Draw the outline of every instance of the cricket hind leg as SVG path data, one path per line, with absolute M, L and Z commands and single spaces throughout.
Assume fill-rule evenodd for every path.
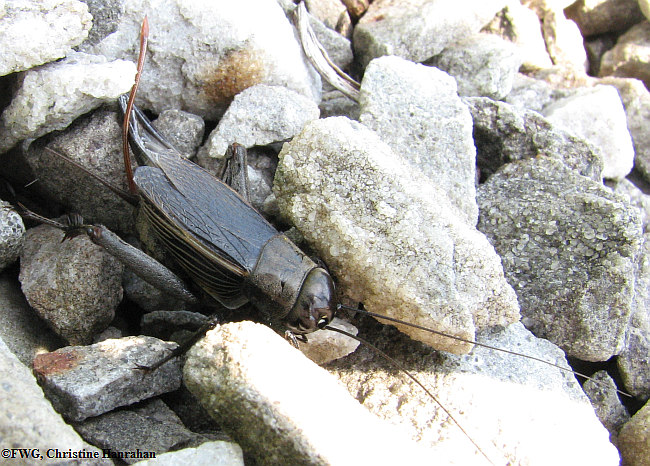
M 249 203 L 251 202 L 250 184 L 248 177 L 248 172 L 247 151 L 245 147 L 237 143 L 231 143 L 227 149 L 221 169 L 217 175 L 222 181 L 236 191 L 243 198 Z
M 85 224 L 82 217 L 77 214 L 69 214 L 63 222 L 46 218 L 31 211 L 21 204 L 17 204 L 21 216 L 61 229 L 64 233 L 64 241 L 86 233 L 92 241 L 102 247 L 125 266 L 145 281 L 160 290 L 188 304 L 196 304 L 199 300 L 174 273 L 162 264 L 139 249 L 125 242 L 117 235 L 102 225 Z
M 202 325 L 191 335 L 177 347 L 168 354 L 154 363 L 149 365 L 136 365 L 137 369 L 149 372 L 157 369 L 167 362 L 184 354 L 210 330 L 214 328 L 219 322 L 218 314 L 212 314 L 203 325 Z

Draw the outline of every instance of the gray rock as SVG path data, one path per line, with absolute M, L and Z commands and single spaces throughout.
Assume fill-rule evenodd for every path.
M 78 0 L 64 0 L 56 2 L 35 2 L 27 0 L 14 0 L 6 3 L 2 2 L 0 13 L 0 41 L 3 45 L 3 52 L 0 58 L 0 76 L 28 69 L 63 57 L 72 51 L 72 47 L 78 45 L 86 38 L 91 27 L 93 18 L 88 12 L 88 7 Z
M 334 30 L 328 27 L 320 21 L 310 14 L 309 16 L 310 24 L 316 37 L 327 53 L 330 59 L 340 68 L 345 71 L 349 70 L 354 59 L 351 41 Z
M 153 336 L 164 340 L 168 340 L 173 330 L 180 328 L 195 330 L 208 321 L 208 316 L 197 312 L 185 311 L 180 311 L 155 311 L 147 313 L 141 318 L 141 330 L 144 334 Z
M 111 184 L 128 192 L 122 152 L 121 124 L 117 112 L 107 109 L 99 109 L 89 115 L 80 118 L 64 131 L 53 135 L 46 144 L 33 143 L 25 153 L 24 157 L 38 181 L 38 187 L 44 191 L 49 198 L 66 206 L 68 212 L 81 214 L 85 222 L 102 224 L 113 230 L 127 232 L 133 232 L 133 222 L 134 208 L 97 180 L 50 151 L 53 150 L 71 159 Z
M 380 0 L 372 3 L 355 28 L 353 41 L 355 51 L 363 69 L 374 58 L 387 55 L 395 55 L 416 62 L 421 62 L 439 53 L 448 45 L 477 32 L 493 18 L 495 14 L 503 8 L 507 2 L 503 0 L 413 0 L 406 2 L 394 0 Z
M 93 46 L 110 34 L 116 31 L 118 26 L 119 20 L 124 11 L 124 0 L 82 0 L 88 7 L 89 12 L 92 16 L 92 27 L 86 40 L 78 48 L 79 51 L 86 52 Z
M 604 371 L 599 371 L 591 376 L 592 380 L 586 380 L 583 386 L 585 392 L 595 409 L 596 414 L 601 422 L 606 428 L 610 434 L 610 440 L 616 446 L 618 433 L 623 424 L 627 422 L 630 418 L 628 411 L 623 405 L 618 397 L 614 380 Z
M 5 152 L 21 140 L 34 139 L 56 130 L 64 129 L 77 117 L 98 107 L 104 102 L 111 102 L 131 88 L 135 73 L 135 64 L 121 60 L 109 61 L 105 58 L 76 52 L 60 62 L 52 63 L 35 70 L 25 71 L 21 85 L 8 107 L 4 110 L 0 119 L 0 153 Z
M 482 179 L 488 178 L 503 165 L 510 162 L 544 156 L 557 160 L 581 174 L 597 181 L 602 180 L 602 161 L 599 150 L 591 144 L 557 126 L 534 111 L 518 108 L 506 103 L 478 97 L 464 99 L 472 115 L 474 124 L 474 140 L 477 152 L 477 165 L 480 170 Z
M 202 444 L 195 448 L 185 448 L 172 452 L 156 455 L 155 459 L 144 460 L 136 463 L 139 466 L 175 466 L 181 464 L 190 464 L 194 466 L 244 466 L 243 452 L 237 443 L 226 441 L 211 441 Z
M 632 305 L 633 309 L 631 320 L 627 329 L 624 348 L 617 358 L 617 364 L 627 392 L 644 401 L 650 400 L 650 316 L 649 312 L 650 306 L 650 234 L 645 233 L 644 242 L 639 256 L 635 287 L 635 291 Z
M 571 68 L 585 73 L 588 63 L 586 52 L 584 48 L 582 36 L 577 26 L 573 21 L 566 19 L 562 11 L 556 10 L 550 10 L 543 15 L 542 31 L 546 44 L 547 50 L 554 64 L 564 67 Z
M 3 452 L 3 460 L 9 463 L 28 465 L 46 464 L 87 465 L 112 465 L 110 461 L 101 458 L 101 452 L 95 447 L 84 442 L 70 425 L 66 424 L 45 398 L 31 371 L 20 362 L 0 339 L 0 382 L 3 394 L 0 398 L 0 447 Z M 61 459 L 47 458 L 45 453 L 50 449 L 57 449 L 63 452 L 73 451 L 86 453 L 99 456 L 93 459 L 71 459 L 63 463 Z M 5 449 L 12 449 L 29 448 L 38 449 L 31 458 L 25 458 L 16 450 L 9 456 L 4 455 Z
M 518 294 L 524 324 L 539 336 L 548 338 L 574 357 L 590 361 L 605 361 L 622 350 L 625 332 L 631 314 L 635 267 L 641 244 L 641 224 L 638 211 L 622 196 L 614 194 L 609 188 L 579 175 L 558 161 L 546 157 L 520 161 L 506 165 L 479 188 L 480 230 L 485 233 L 501 257 L 506 276 Z
M 638 3 L 637 0 L 578 0 L 564 11 L 566 17 L 576 23 L 584 37 L 612 32 L 625 31 L 635 24 L 645 20 Z
M 121 17 L 118 29 L 93 48 L 93 52 L 114 59 L 119 58 L 135 60 L 139 46 L 138 37 L 142 19 L 147 14 L 151 27 L 149 49 L 155 58 L 147 61 L 138 94 L 139 105 L 158 113 L 170 108 L 181 109 L 208 119 L 214 119 L 221 116 L 235 95 L 253 85 L 261 83 L 286 87 L 307 97 L 317 103 L 320 99 L 321 86 L 320 77 L 308 66 L 289 22 L 280 6 L 274 1 L 256 0 L 244 3 L 214 2 L 190 3 L 178 0 L 166 3 L 163 8 L 153 0 L 139 0 L 125 3 L 125 11 Z
M 648 59 L 648 55 L 650 47 L 650 21 L 644 21 L 632 27 L 626 32 L 618 38 L 616 45 L 610 50 L 604 54 L 601 63 L 600 76 L 615 76 L 635 78 L 642 80 L 647 88 L 650 84 L 650 62 Z
M 126 297 L 140 306 L 144 311 L 149 312 L 161 310 L 166 310 L 173 311 L 187 307 L 184 302 L 162 291 L 145 281 L 127 268 L 125 267 L 122 282 L 123 290 Z
M 497 35 L 512 42 L 519 48 L 519 52 L 522 59 L 522 70 L 528 70 L 540 68 L 546 68 L 552 66 L 541 31 L 540 21 L 537 15 L 530 9 L 517 2 L 511 2 L 502 9 L 489 24 L 484 27 L 481 31 Z
M 633 466 L 642 466 L 647 465 L 650 454 L 650 401 L 634 415 L 622 428 L 619 434 L 618 447 L 622 457 L 623 464 Z
M 301 343 L 299 348 L 306 356 L 317 364 L 322 365 L 343 357 L 355 351 L 359 345 L 359 341 L 337 332 L 329 330 L 321 330 L 308 335 L 308 343 Z M 329 325 L 329 326 L 337 328 L 357 336 L 358 331 L 356 327 L 346 321 L 335 317 Z
M 318 367 L 267 327 L 249 322 L 241 322 L 221 326 L 209 332 L 204 339 L 191 349 L 184 370 L 184 381 L 188 388 L 248 454 L 261 464 L 389 464 L 400 461 L 410 464 L 425 464 L 432 453 L 411 442 L 390 426 L 379 421 L 360 406 L 325 370 Z
M 170 450 L 175 450 L 193 444 L 199 444 L 206 440 L 200 434 L 195 434 L 184 427 L 181 421 L 167 405 L 159 399 L 152 399 L 126 409 L 118 410 L 88 419 L 80 423 L 75 423 L 74 428 L 85 440 L 99 447 L 103 450 L 109 449 L 114 455 L 123 452 L 139 452 L 154 453 L 155 457 Z M 137 463 L 141 458 L 126 457 L 122 460 L 128 464 Z
M 40 382 L 46 395 L 57 410 L 66 418 L 76 422 L 82 421 L 89 417 L 100 415 L 120 406 L 124 406 L 177 389 L 181 384 L 180 361 L 176 359 L 169 361 L 153 372 L 138 369 L 139 365 L 144 366 L 153 364 L 178 345 L 162 341 L 152 337 L 139 336 L 108 340 L 88 346 L 69 346 L 51 353 L 39 354 L 34 361 L 34 371 Z
M 116 327 L 110 326 L 103 331 L 97 334 L 93 338 L 93 343 L 98 343 L 106 340 L 113 339 L 117 339 L 121 338 L 125 336 L 123 331 Z
M 185 426 L 193 432 L 202 434 L 215 440 L 232 440 L 222 430 L 216 422 L 200 404 L 183 384 L 179 389 L 160 396 L 168 407 L 169 406 L 182 421 Z
M 153 126 L 186 158 L 190 158 L 194 156 L 202 142 L 205 130 L 205 123 L 201 117 L 190 113 L 175 109 L 169 109 L 163 111 L 155 121 L 153 121 Z
M 458 215 L 464 218 L 469 225 L 475 226 L 478 216 L 478 209 L 475 200 L 475 163 L 476 157 L 472 134 L 471 116 L 457 95 L 455 82 L 449 75 L 436 69 L 412 63 L 397 57 L 382 57 L 371 62 L 365 72 L 360 95 L 361 123 L 373 130 L 389 145 L 394 152 L 401 155 L 418 171 L 425 175 L 442 190 L 456 208 Z
M 646 194 L 633 183 L 627 179 L 623 179 L 617 182 L 607 182 L 606 185 L 612 188 L 617 193 L 625 196 L 629 199 L 630 203 L 639 209 L 640 216 L 644 233 L 650 232 L 650 195 Z
M 439 54 L 426 62 L 448 73 L 455 78 L 458 84 L 458 93 L 462 96 L 483 96 L 498 100 L 503 99 L 511 90 L 514 77 L 519 70 L 522 60 L 519 52 L 513 44 L 492 34 L 476 34 L 448 46 Z
M 364 303 L 367 309 L 469 339 L 473 338 L 475 328 L 505 324 L 518 320 L 518 307 L 513 291 L 505 281 L 499 259 L 483 235 L 467 224 L 467 218 L 458 216 L 447 195 L 415 170 L 365 126 L 342 117 L 335 117 L 309 123 L 302 132 L 283 148 L 273 188 L 281 210 L 301 232 L 336 277 L 340 294 Z M 435 347 L 456 352 L 468 351 L 468 345 L 397 325 L 402 331 Z
M 62 242 L 63 232 L 50 226 L 42 225 L 28 230 L 21 256 L 21 269 L 19 277 L 23 291 L 31 307 L 63 338 L 71 344 L 85 344 L 91 341 L 94 334 L 106 328 L 113 319 L 116 308 L 122 298 L 121 278 L 122 265 L 99 246 L 94 245 L 86 235 Z
M 601 153 L 604 165 L 602 174 L 604 178 L 622 179 L 632 170 L 634 159 L 634 149 L 629 131 L 627 127 L 627 119 L 624 108 L 619 95 L 615 88 L 611 86 L 598 85 L 594 87 L 577 90 L 573 95 L 557 101 L 545 107 L 543 113 L 548 120 L 557 125 L 563 127 L 588 141 L 598 148 Z
M 23 245 L 25 229 L 22 219 L 9 203 L 0 200 L 0 272 L 17 260 Z
M 544 364 L 487 348 L 475 347 L 470 354 L 459 356 L 437 352 L 400 335 L 392 328 L 374 325 L 377 329 L 361 328 L 360 334 L 401 363 L 427 388 L 460 424 L 494 464 L 528 464 L 532 465 L 579 464 L 619 465 L 618 456 L 615 448 L 608 442 L 608 432 L 600 423 L 574 376 Z M 351 356 L 328 367 L 358 400 L 375 415 L 392 423 L 422 445 L 430 447 L 439 464 L 488 464 L 456 424 L 424 391 L 378 356 L 363 346 Z M 568 368 L 563 352 L 547 341 L 536 338 L 517 322 L 503 330 L 480 332 L 476 338 L 482 343 L 533 356 Z
M 31 366 L 34 357 L 39 353 L 45 351 L 52 351 L 64 345 L 64 343 L 30 307 L 21 291 L 19 281 L 6 275 L 0 275 L 0 336 L 7 346 L 25 366 Z
M 353 120 L 358 120 L 360 111 L 359 104 L 346 96 L 339 91 L 335 90 L 323 94 L 323 98 L 319 106 L 321 118 L 326 118 L 332 116 L 345 116 Z
M 633 141 L 635 155 L 634 158 L 634 170 L 642 174 L 646 181 L 650 181 L 650 93 L 643 83 L 644 82 L 635 79 L 608 77 L 600 80 L 603 84 L 611 85 L 617 88 L 624 106 L 627 119 L 627 126 Z
M 329 29 L 335 29 L 341 15 L 347 11 L 345 5 L 339 0 L 306 0 L 306 5 L 309 13 L 325 24 Z
M 273 178 L 277 165 L 277 152 L 254 147 L 248 150 L 248 169 L 247 173 L 249 181 L 251 198 L 250 202 L 256 209 L 273 217 L 266 204 L 268 198 L 273 196 L 272 191 Z
M 264 145 L 289 139 L 299 132 L 307 122 L 318 118 L 319 114 L 318 106 L 314 102 L 287 88 L 277 86 L 257 85 L 245 90 L 236 96 L 216 128 L 210 135 L 206 144 L 200 151 L 199 158 L 222 158 L 229 144 L 236 142 L 248 148 L 257 145 Z
M 516 107 L 541 112 L 543 108 L 551 102 L 553 90 L 550 84 L 542 80 L 529 77 L 518 72 L 513 81 L 513 86 L 510 93 L 502 100 Z

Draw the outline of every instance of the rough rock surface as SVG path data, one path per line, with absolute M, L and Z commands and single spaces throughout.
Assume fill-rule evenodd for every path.
M 108 61 L 105 57 L 76 53 L 59 62 L 52 63 L 37 69 L 26 71 L 19 89 L 0 118 L 0 153 L 5 152 L 21 140 L 34 139 L 56 130 L 64 129 L 76 118 L 98 107 L 104 102 L 114 101 L 118 96 L 130 90 L 135 74 L 135 67 L 133 63 L 121 60 Z
M 70 425 L 66 424 L 45 397 L 30 370 L 18 361 L 2 340 L 0 340 L 0 382 L 3 394 L 0 398 L 0 447 L 3 452 L 3 462 L 28 465 L 61 464 L 61 459 L 45 458 L 47 449 L 70 450 L 101 454 L 99 450 L 83 441 Z M 22 459 L 17 451 L 13 461 L 4 455 L 5 450 L 15 448 L 39 448 L 39 456 Z M 74 465 L 112 465 L 110 461 L 99 458 L 90 460 L 84 459 L 71 460 L 65 464 Z
M 574 22 L 567 19 L 561 11 L 555 10 L 550 10 L 543 15 L 543 19 L 542 28 L 547 50 L 554 64 L 572 68 L 584 72 L 588 65 L 587 55 L 583 45 L 583 39 L 577 26 Z
M 648 458 L 650 458 L 650 403 L 645 403 L 647 404 L 633 416 L 622 428 L 619 434 L 618 445 L 623 460 L 623 464 L 631 466 L 644 466 L 648 464 Z
M 181 382 L 180 363 L 179 359 L 173 359 L 152 372 L 142 370 L 137 367 L 151 365 L 177 346 L 151 337 L 140 336 L 106 340 L 89 346 L 69 346 L 53 352 L 38 355 L 34 361 L 34 371 L 48 397 L 57 410 L 68 419 L 78 422 L 90 417 L 102 414 L 120 406 L 125 406 L 164 393 L 178 389 Z
M 583 389 L 594 407 L 598 417 L 610 434 L 610 439 L 615 446 L 617 443 L 618 433 L 623 424 L 627 422 L 630 418 L 628 411 L 621 402 L 616 391 L 616 386 L 614 380 L 608 375 L 606 371 L 598 371 L 591 376 L 592 380 L 587 380 L 584 382 Z
M 629 131 L 627 127 L 627 119 L 621 99 L 616 89 L 611 86 L 598 85 L 594 87 L 578 90 L 573 95 L 559 100 L 545 107 L 543 112 L 547 119 L 558 126 L 562 126 L 591 143 L 600 150 L 603 160 L 603 178 L 622 179 L 632 170 L 634 159 L 634 149 Z
M 387 0 L 377 0 L 372 3 L 355 28 L 354 33 L 354 47 L 358 52 L 360 62 L 363 68 L 374 58 L 387 55 L 395 55 L 416 62 L 421 62 L 439 53 L 448 45 L 477 32 L 491 20 L 497 12 L 501 10 L 507 2 L 503 0 L 412 0 L 405 1 Z
M 102 224 L 113 230 L 125 232 L 133 231 L 133 222 L 134 208 L 88 174 L 59 157 L 52 150 L 70 159 L 119 188 L 128 191 L 123 161 L 121 135 L 121 122 L 117 112 L 106 108 L 102 108 L 78 119 L 64 131 L 50 136 L 45 144 L 39 142 L 31 145 L 24 155 L 25 160 L 38 180 L 38 186 L 46 193 L 47 197 L 66 206 L 66 211 L 81 214 L 85 222 Z
M 625 78 L 607 77 L 600 80 L 603 84 L 615 86 L 618 91 L 624 106 L 627 119 L 627 126 L 633 141 L 634 149 L 634 169 L 642 174 L 646 181 L 650 181 L 650 93 L 643 83 L 637 79 Z
M 147 13 L 151 29 L 149 44 L 150 56 L 156 57 L 147 61 L 138 94 L 139 105 L 157 113 L 170 108 L 177 108 L 211 119 L 221 116 L 235 95 L 255 84 L 281 85 L 308 97 L 317 103 L 320 99 L 321 81 L 316 72 L 307 65 L 291 26 L 282 9 L 276 1 L 250 0 L 234 2 L 188 2 L 177 0 L 161 3 L 151 0 L 127 1 L 116 32 L 108 36 L 93 48 L 93 52 L 107 57 L 134 60 L 139 46 L 138 36 L 142 19 Z
M 512 290 L 504 280 L 499 258 L 484 237 L 456 213 L 445 193 L 415 171 L 372 132 L 362 125 L 341 116 L 312 122 L 282 150 L 273 189 L 283 214 L 292 221 L 327 264 L 337 280 L 341 294 L 364 303 L 367 309 L 467 338 L 473 338 L 474 329 L 510 323 L 518 319 L 518 306 Z M 453 351 L 468 351 L 467 345 L 404 327 L 404 332 L 431 345 Z
M 497 35 L 514 43 L 519 49 L 520 55 L 523 60 L 521 69 L 526 70 L 551 67 L 552 63 L 545 44 L 541 31 L 540 19 L 532 10 L 516 2 L 512 2 L 504 7 L 489 24 L 484 27 L 481 31 Z
M 261 146 L 289 139 L 299 132 L 307 122 L 318 118 L 320 113 L 317 105 L 311 100 L 284 87 L 263 85 L 256 85 L 245 90 L 236 96 L 216 128 L 210 135 L 206 144 L 201 150 L 200 157 L 222 158 L 229 144 L 236 142 L 248 148 L 257 145 Z
M 28 69 L 63 57 L 72 51 L 72 47 L 79 45 L 87 36 L 92 24 L 92 18 L 85 3 L 75 0 L 49 0 L 37 2 L 26 0 L 13 0 L 0 4 L 0 42 L 4 51 L 0 57 L 0 76 Z
M 9 203 L 0 200 L 0 272 L 9 265 L 16 261 L 21 251 L 24 239 L 25 229 L 22 219 Z
M 650 21 L 644 21 L 629 29 L 627 32 L 619 37 L 615 46 L 604 54 L 601 63 L 600 76 L 617 76 L 637 78 L 643 81 L 647 88 L 650 84 Z
M 468 355 L 458 356 L 434 351 L 399 334 L 393 328 L 375 324 L 370 328 L 361 325 L 360 334 L 401 363 L 426 386 L 468 433 L 494 464 L 524 464 L 544 466 L 551 464 L 594 464 L 615 466 L 619 464 L 618 453 L 608 441 L 608 433 L 599 421 L 574 376 L 538 362 L 476 346 Z M 374 414 L 394 424 L 420 443 L 431 448 L 439 464 L 481 465 L 489 464 L 446 413 L 419 387 L 377 355 L 362 347 L 350 357 L 327 366 L 359 401 Z M 548 341 L 536 338 L 517 322 L 501 331 L 487 331 L 476 335 L 479 342 L 537 357 L 567 367 L 563 352 Z
M 139 450 L 145 452 L 155 452 L 156 456 L 166 452 L 194 444 L 199 444 L 207 439 L 188 430 L 170 408 L 160 399 L 154 398 L 121 410 L 117 410 L 87 419 L 82 422 L 74 424 L 75 430 L 87 441 L 103 449 L 108 449 L 115 452 L 134 452 Z M 124 458 L 126 464 L 133 464 L 139 460 L 136 458 Z
M 190 464 L 194 466 L 245 466 L 242 449 L 236 443 L 227 441 L 210 441 L 202 444 L 195 448 L 186 448 L 158 455 L 153 459 L 145 460 L 135 463 L 139 466 L 175 466 L 181 464 Z
M 642 238 L 641 222 L 638 211 L 623 196 L 615 194 L 607 187 L 581 176 L 558 161 L 548 158 L 539 158 L 508 164 L 480 187 L 478 199 L 481 212 L 479 229 L 486 234 L 500 255 L 507 278 L 517 292 L 524 323 L 538 336 L 548 338 L 573 356 L 590 361 L 605 361 L 622 350 L 625 333 L 631 315 L 636 265 Z
M 21 256 L 21 267 L 20 278 L 22 289 L 32 308 L 63 338 L 71 344 L 86 344 L 90 342 L 93 335 L 107 327 L 114 317 L 115 309 L 122 298 L 121 278 L 122 265 L 102 248 L 92 243 L 85 235 L 61 243 L 64 232 L 49 226 L 42 225 L 28 230 Z
M 475 201 L 475 163 L 476 153 L 473 142 L 471 117 L 456 93 L 456 84 L 450 76 L 437 69 L 416 64 L 397 57 L 382 57 L 372 61 L 366 69 L 360 92 L 360 122 L 377 133 L 394 151 L 402 156 L 418 171 L 429 177 L 448 197 L 466 219 L 468 224 L 474 226 L 478 218 L 478 208 Z
M 522 60 L 518 50 L 512 43 L 491 34 L 476 34 L 448 46 L 440 53 L 427 62 L 448 73 L 455 78 L 458 84 L 458 93 L 462 96 L 483 96 L 498 100 L 503 99 L 511 90 L 514 77 L 519 70 Z
M 506 163 L 543 156 L 558 160 L 582 175 L 599 182 L 602 178 L 602 161 L 599 150 L 591 144 L 555 125 L 535 111 L 515 107 L 507 103 L 479 97 L 463 99 L 472 113 L 474 127 L 473 134 L 477 150 L 477 165 L 481 172 L 481 179 L 486 179 Z
M 176 109 L 169 109 L 163 111 L 152 124 L 185 158 L 189 158 L 194 157 L 200 145 L 202 144 L 205 130 L 205 123 L 202 118 L 196 115 Z
M 650 400 L 650 316 L 648 310 L 650 306 L 650 234 L 646 233 L 644 237 L 644 242 L 639 256 L 634 295 L 632 316 L 626 334 L 624 349 L 617 358 L 617 363 L 623 382 L 626 391 L 644 401 Z
M 184 380 L 187 387 L 238 443 L 261 464 L 305 464 L 390 463 L 403 461 L 409 464 L 420 464 L 430 458 L 431 452 L 412 443 L 399 431 L 373 417 L 364 409 L 323 369 L 315 365 L 267 327 L 249 322 L 240 322 L 217 327 L 189 351 L 184 371 Z M 325 399 L 315 400 L 313 393 L 327 394 Z M 337 432 L 336 439 L 332 439 L 332 432 Z
M 31 366 L 34 358 L 38 353 L 55 350 L 65 344 L 29 306 L 21 291 L 19 281 L 3 273 L 0 277 L 0 336 L 7 346 L 25 366 Z
M 567 18 L 574 21 L 578 26 L 583 36 L 586 37 L 604 33 L 621 31 L 625 30 L 644 19 L 637 0 L 579 0 L 564 10 Z
M 307 344 L 300 344 L 299 348 L 306 356 L 317 364 L 322 365 L 348 355 L 357 349 L 359 342 L 345 335 L 329 330 L 320 330 L 309 335 Z M 337 328 L 357 336 L 358 331 L 353 325 L 348 322 L 338 318 L 334 318 L 329 326 Z

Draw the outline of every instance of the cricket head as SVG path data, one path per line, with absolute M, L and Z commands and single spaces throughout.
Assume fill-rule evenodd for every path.
M 336 310 L 336 304 L 335 289 L 333 281 L 330 275 L 323 268 L 314 268 L 307 275 L 302 285 L 295 304 L 287 316 L 285 320 L 287 327 L 297 335 L 311 333 L 328 325 L 334 317 Z

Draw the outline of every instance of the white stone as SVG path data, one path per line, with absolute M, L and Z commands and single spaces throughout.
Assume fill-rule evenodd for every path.
M 414 168 L 430 178 L 447 196 L 470 225 L 475 226 L 478 218 L 475 183 L 476 152 L 472 135 L 473 127 L 471 115 L 458 96 L 455 81 L 447 74 L 435 68 L 413 63 L 398 57 L 382 57 L 372 61 L 366 70 L 362 83 L 360 97 L 361 114 L 359 120 L 366 126 L 378 133 L 389 146 L 412 164 Z
M 257 145 L 261 146 L 289 139 L 299 132 L 307 122 L 318 118 L 320 112 L 315 102 L 293 91 L 283 87 L 265 85 L 261 84 L 250 87 L 237 95 L 215 129 L 210 135 L 205 147 L 201 151 L 202 156 L 217 158 L 223 157 L 229 144 L 236 142 L 248 148 Z
M 72 51 L 72 47 L 80 45 L 87 36 L 92 24 L 92 18 L 85 3 L 75 0 L 43 0 L 39 1 L 13 0 L 6 3 L 0 2 L 0 42 L 3 51 L 0 55 L 0 76 L 30 68 L 65 56 Z
M 283 147 L 274 183 L 274 189 L 281 212 L 292 221 L 328 266 L 337 280 L 340 294 L 364 303 L 367 309 L 467 338 L 473 338 L 475 328 L 505 324 L 518 320 L 518 307 L 513 289 L 505 282 L 500 260 L 484 236 L 459 215 L 445 193 L 427 178 L 418 173 L 399 155 L 393 151 L 369 129 L 344 117 L 333 117 L 308 123 L 301 133 Z M 456 352 L 468 351 L 466 344 L 397 325 L 405 333 L 434 347 Z
M 617 449 L 609 442 L 607 430 L 601 425 L 575 377 L 545 364 L 481 347 L 475 347 L 470 354 L 459 356 L 428 352 L 420 346 L 383 332 L 376 335 L 364 336 L 404 364 L 417 379 L 425 385 L 495 465 L 511 464 L 537 466 L 583 464 L 606 466 L 617 466 L 619 462 Z M 362 348 L 348 364 L 336 364 L 331 370 L 360 402 L 376 415 L 397 425 L 421 445 L 433 449 L 437 464 L 478 465 L 490 464 L 450 418 L 424 391 L 371 352 Z M 520 324 L 516 323 L 499 332 L 485 332 L 476 336 L 479 342 L 536 357 L 567 368 L 564 352 L 546 340 L 536 338 Z
M 190 350 L 184 369 L 184 379 L 187 387 L 203 406 L 259 464 L 398 464 L 401 460 L 408 464 L 425 464 L 432 452 L 415 444 L 397 429 L 379 420 L 362 407 L 323 369 L 314 364 L 267 327 L 249 322 L 241 322 L 220 326 L 206 334 L 205 338 Z
M 620 96 L 615 88 L 611 86 L 599 85 L 591 88 L 582 89 L 572 96 L 560 100 L 546 107 L 543 112 L 550 121 L 564 127 L 578 136 L 583 138 L 600 149 L 604 164 L 603 177 L 611 179 L 622 179 L 632 170 L 634 158 L 634 150 L 631 137 L 627 127 L 627 119 Z
M 93 52 L 110 58 L 135 59 L 139 48 L 138 37 L 142 20 L 146 14 L 150 23 L 149 51 L 138 95 L 138 105 L 158 113 L 170 108 L 178 108 L 209 119 L 220 117 L 236 94 L 255 84 L 267 84 L 287 87 L 319 103 L 321 91 L 320 77 L 307 63 L 293 30 L 279 3 L 266 0 L 241 0 L 234 2 L 214 2 L 174 0 L 161 3 L 156 0 L 133 0 L 125 3 L 118 29 L 94 47 Z
M 112 102 L 120 95 L 129 91 L 133 83 L 136 69 L 133 63 L 121 60 L 109 61 L 105 58 L 81 53 L 76 53 L 59 62 L 52 63 L 35 70 L 26 71 L 20 88 L 0 118 L 0 153 L 4 152 L 20 141 L 26 139 L 34 139 L 53 131 L 64 129 L 78 117 L 98 107 L 105 102 Z
M 366 66 L 373 58 L 388 55 L 396 55 L 417 62 L 421 62 L 439 53 L 448 45 L 477 32 L 493 18 L 495 14 L 505 6 L 506 0 L 409 0 L 405 1 L 383 0 L 375 0 L 354 29 L 354 47 L 362 66 Z

